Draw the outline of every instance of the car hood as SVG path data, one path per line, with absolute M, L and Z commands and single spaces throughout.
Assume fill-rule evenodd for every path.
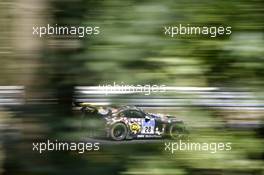
M 158 113 L 157 114 L 153 113 L 149 114 L 154 118 L 159 119 L 164 122 L 172 123 L 173 122 L 182 122 L 182 120 L 177 119 L 175 116 L 162 114 Z
M 157 119 L 168 120 L 169 118 L 169 116 L 167 115 L 162 114 L 158 113 L 156 113 L 158 114 L 154 113 L 149 114 L 152 115 L 150 116 Z

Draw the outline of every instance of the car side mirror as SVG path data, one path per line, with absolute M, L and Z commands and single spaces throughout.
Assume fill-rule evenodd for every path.
M 145 117 L 145 122 L 151 121 L 150 120 L 151 118 L 147 115 Z

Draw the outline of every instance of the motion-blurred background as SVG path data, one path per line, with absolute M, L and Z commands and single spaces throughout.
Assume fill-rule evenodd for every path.
M 260 0 L 212 1 L 208 0 L 196 1 L 168 0 L 164 1 L 152 0 L 100 0 L 0 0 L 0 174 L 6 175 L 77 174 L 189 174 L 250 174 L 259 175 L 263 174 L 263 140 L 264 80 L 264 48 L 264 3 Z M 138 105 L 151 112 L 169 113 L 183 119 L 190 130 L 191 140 L 198 142 L 232 142 L 232 151 L 215 153 L 205 152 L 179 152 L 172 156 L 164 151 L 163 144 L 150 142 L 135 142 L 101 145 L 101 151 L 82 154 L 71 152 L 48 152 L 41 154 L 32 151 L 32 142 L 50 139 L 73 141 L 82 141 L 87 139 L 87 132 L 79 130 L 81 119 L 72 112 L 72 101 L 81 99 L 111 103 L 112 99 L 117 103 Z M 101 84 L 113 83 L 114 81 L 129 84 L 162 84 L 175 87 L 201 87 L 205 88 L 216 87 L 214 91 L 191 91 L 185 90 L 146 96 L 92 96 L 76 91 L 76 86 L 97 86 Z M 172 39 L 164 35 L 163 27 L 182 23 L 200 26 L 232 26 L 232 35 L 213 38 L 203 36 L 180 36 Z M 58 36 L 40 38 L 32 35 L 32 26 L 55 24 L 67 26 L 100 26 L 101 35 L 82 38 L 65 36 Z M 96 127 L 96 125 L 89 123 L 89 127 Z

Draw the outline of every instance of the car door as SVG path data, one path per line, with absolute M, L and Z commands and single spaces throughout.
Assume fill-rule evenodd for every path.
M 127 117 L 129 121 L 130 129 L 134 134 L 138 134 L 147 135 L 155 134 L 155 119 L 150 117 L 149 119 L 146 118 L 146 114 L 143 112 L 139 110 L 137 110 L 131 109 L 133 110 L 128 110 L 124 112 L 125 116 Z
M 141 130 L 140 134 L 147 135 L 156 133 L 155 132 L 155 119 L 150 116 L 145 116 L 147 115 L 143 112 L 138 110 L 130 110 L 130 114 L 129 115 L 131 116 L 132 120 L 137 120 L 135 121 L 140 122 Z
M 141 133 L 146 135 L 150 135 L 155 134 L 155 127 L 156 123 L 155 119 L 150 116 L 147 116 L 146 118 L 146 115 L 142 121 L 142 128 Z

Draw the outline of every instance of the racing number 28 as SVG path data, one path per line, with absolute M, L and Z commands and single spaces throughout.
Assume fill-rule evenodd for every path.
M 150 133 L 152 128 L 151 126 L 146 126 L 145 129 L 145 133 Z

